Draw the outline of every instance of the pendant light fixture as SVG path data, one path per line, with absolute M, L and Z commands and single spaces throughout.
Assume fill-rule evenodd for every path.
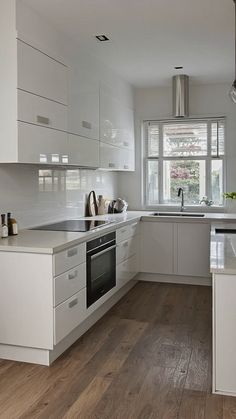
M 233 83 L 229 93 L 230 95 L 231 100 L 236 104 L 236 0 L 233 0 L 235 4 L 235 79 Z

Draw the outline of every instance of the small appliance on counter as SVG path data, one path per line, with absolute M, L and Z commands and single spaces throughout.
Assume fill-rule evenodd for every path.
M 110 202 L 108 209 L 108 213 L 119 213 L 126 212 L 128 207 L 128 203 L 124 200 L 120 198 L 118 198 Z

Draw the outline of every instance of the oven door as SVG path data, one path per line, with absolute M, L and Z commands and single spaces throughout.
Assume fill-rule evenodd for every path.
M 101 249 L 97 249 L 87 252 L 87 308 L 116 285 L 116 244 L 107 246 L 101 246 Z

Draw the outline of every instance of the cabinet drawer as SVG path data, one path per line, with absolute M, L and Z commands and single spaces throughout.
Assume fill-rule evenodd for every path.
M 54 279 L 54 306 L 56 306 L 72 296 L 77 292 L 86 287 L 86 262 L 79 265 L 55 278 Z
M 82 244 L 75 246 L 54 255 L 54 274 L 55 276 L 60 275 L 60 274 L 65 272 L 86 261 L 86 243 L 82 243 Z
M 117 287 L 120 288 L 123 286 L 133 278 L 138 272 L 138 266 L 137 255 L 135 255 L 125 261 L 119 264 L 116 269 L 116 275 Z
M 46 98 L 51 99 L 64 104 L 67 104 L 67 67 L 45 54 L 25 43 L 19 40 L 17 42 L 18 72 L 18 86 L 19 88 Z
M 138 253 L 138 238 L 137 236 L 133 236 L 133 237 L 119 243 L 118 243 L 116 251 L 116 260 L 117 264 L 118 264 L 124 261 L 134 255 Z
M 126 240 L 131 237 L 139 233 L 139 223 L 137 222 L 130 225 L 125 225 L 127 226 L 122 227 L 116 231 L 116 242 L 118 243 L 122 241 Z
M 58 103 L 47 99 L 42 98 L 33 94 L 28 93 L 18 89 L 18 120 L 43 126 L 60 130 L 67 131 L 67 106 Z
M 66 336 L 84 320 L 86 316 L 86 287 L 72 297 L 68 299 L 64 302 L 56 307 L 54 310 L 54 344 L 56 344 L 62 340 Z

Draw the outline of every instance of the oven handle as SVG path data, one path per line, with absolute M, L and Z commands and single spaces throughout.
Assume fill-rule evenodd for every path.
M 105 247 L 103 246 L 107 246 L 111 243 L 115 243 L 115 239 L 112 240 L 106 243 L 100 245 L 96 247 L 89 250 L 87 250 L 87 254 L 89 254 L 93 252 L 98 250 L 99 249 Z
M 104 254 L 116 248 L 118 246 L 116 245 L 112 245 L 114 246 L 110 246 L 110 247 L 95 254 L 91 256 L 91 260 L 92 260 L 102 255 L 103 254 Z

